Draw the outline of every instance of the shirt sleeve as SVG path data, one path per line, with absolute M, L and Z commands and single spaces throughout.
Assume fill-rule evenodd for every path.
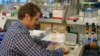
M 16 34 L 14 41 L 15 44 L 13 45 L 15 46 L 14 50 L 15 50 L 19 53 L 24 56 L 63 56 L 63 51 L 60 49 L 52 51 L 46 50 L 45 48 L 41 48 L 41 46 L 36 44 L 32 39 L 31 36 L 30 36 L 27 34 Z
M 34 38 L 33 37 L 33 41 L 37 44 L 41 46 L 43 48 L 47 48 L 49 44 L 50 46 L 51 42 L 49 41 L 45 41 L 40 39 Z

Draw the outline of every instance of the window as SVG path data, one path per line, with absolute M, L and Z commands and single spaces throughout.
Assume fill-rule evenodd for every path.
M 0 0 L 0 4 L 2 4 L 2 0 Z
M 29 1 L 27 0 L 0 0 L 0 4 L 7 4 L 18 3 L 18 4 L 23 3 L 27 3 Z
M 20 3 L 26 3 L 28 1 L 22 0 L 20 0 Z

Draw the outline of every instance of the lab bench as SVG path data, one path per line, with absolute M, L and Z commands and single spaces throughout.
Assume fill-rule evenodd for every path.
M 62 39 L 56 40 L 51 40 L 53 39 L 49 38 L 49 35 L 48 37 L 44 37 L 42 40 L 54 42 L 54 41 L 59 43 L 67 45 L 70 49 L 70 51 L 68 55 L 69 56 L 83 56 L 84 47 L 85 46 L 80 44 L 72 45 L 69 44 L 63 43 L 64 42 L 60 40 Z M 66 46 L 66 48 L 67 48 L 67 47 Z

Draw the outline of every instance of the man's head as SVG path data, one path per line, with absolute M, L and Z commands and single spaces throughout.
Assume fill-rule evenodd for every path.
M 28 3 L 22 6 L 21 7 L 18 12 L 18 18 L 22 21 L 23 25 L 24 23 L 26 27 L 31 30 L 35 28 L 36 24 L 38 24 L 38 20 L 39 20 L 41 14 L 40 9 L 38 6 L 32 3 Z

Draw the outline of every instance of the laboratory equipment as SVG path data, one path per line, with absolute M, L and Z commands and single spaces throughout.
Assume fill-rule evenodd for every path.
M 84 18 L 92 19 L 93 18 L 98 16 L 97 9 L 89 8 L 87 8 L 84 12 Z
M 78 44 L 78 35 L 74 33 L 66 33 L 66 35 L 64 36 L 66 36 L 65 40 L 65 44 L 71 45 L 75 45 Z

